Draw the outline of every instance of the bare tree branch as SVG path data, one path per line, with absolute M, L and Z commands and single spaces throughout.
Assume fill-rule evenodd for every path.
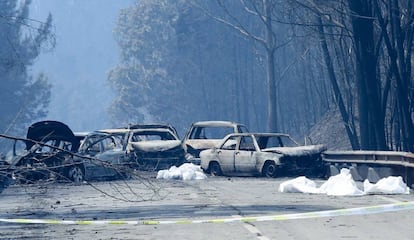
M 128 183 L 126 179 L 122 179 L 122 185 L 131 193 L 135 196 L 138 200 L 131 199 L 124 195 L 124 193 L 118 189 L 120 187 L 120 183 L 112 184 L 113 189 L 119 194 L 112 194 L 99 188 L 91 182 L 85 182 L 94 189 L 109 197 L 119 200 L 129 202 L 138 202 L 152 200 L 156 196 L 160 196 L 159 194 L 160 188 L 153 183 L 144 178 L 130 168 L 126 166 L 121 168 L 121 166 L 116 166 L 103 160 L 96 158 L 82 155 L 69 151 L 65 149 L 41 142 L 30 139 L 23 138 L 11 136 L 0 134 L 0 138 L 4 138 L 14 140 L 24 141 L 28 141 L 38 145 L 48 147 L 55 150 L 69 154 L 69 155 L 81 158 L 81 159 L 92 160 L 96 163 L 102 164 L 104 167 L 113 169 L 119 173 L 124 172 L 128 172 L 128 175 L 133 176 L 135 180 L 140 180 L 145 185 L 147 189 L 150 189 L 153 193 L 151 197 L 147 199 L 142 196 L 138 195 L 134 190 Z M 57 174 L 60 178 L 65 179 L 66 177 L 53 170 L 56 169 L 73 165 L 73 164 L 62 164 L 57 166 L 50 166 L 37 170 L 44 170 L 50 173 Z M 0 170 L 0 174 L 7 176 L 7 170 L 12 170 L 11 166 L 4 166 Z M 17 169 L 22 172 L 29 170 L 29 167 L 22 167 Z M 16 179 L 19 180 L 23 180 L 27 181 L 27 179 Z M 42 159 L 38 159 L 38 161 L 42 161 Z M 78 164 L 80 163 L 73 163 Z
M 266 42 L 264 39 L 254 35 L 250 33 L 247 29 L 243 27 L 235 17 L 229 13 L 228 9 L 225 6 L 223 9 L 232 19 L 236 21 L 236 25 L 222 18 L 216 16 L 204 8 L 197 4 L 193 3 L 192 4 L 199 9 L 208 16 L 217 21 L 218 22 L 222 23 L 236 30 L 242 34 L 243 35 L 247 37 L 257 41 L 265 46 L 266 46 Z

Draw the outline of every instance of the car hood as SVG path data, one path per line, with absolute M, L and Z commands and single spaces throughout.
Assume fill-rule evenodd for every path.
M 295 157 L 300 156 L 308 156 L 312 155 L 319 154 L 327 149 L 325 145 L 308 145 L 308 146 L 288 147 L 276 147 L 272 148 L 262 149 L 262 152 L 274 152 L 282 154 L 287 156 L 291 156 Z
M 207 149 L 216 147 L 224 140 L 220 139 L 190 139 L 192 140 L 187 140 L 186 139 L 185 144 L 190 146 L 195 149 Z
M 28 129 L 26 138 L 32 140 L 39 142 L 46 142 L 50 140 L 58 140 L 70 142 L 72 143 L 72 151 L 76 151 L 79 147 L 79 143 L 76 139 L 74 134 L 70 128 L 65 124 L 61 122 L 55 121 L 43 121 L 32 124 Z M 36 143 L 30 141 L 26 141 L 26 148 L 29 149 Z
M 175 148 L 181 145 L 181 141 L 179 140 L 155 140 L 153 141 L 149 141 L 133 142 L 129 143 L 128 150 L 131 151 L 137 150 L 149 152 L 160 152 Z

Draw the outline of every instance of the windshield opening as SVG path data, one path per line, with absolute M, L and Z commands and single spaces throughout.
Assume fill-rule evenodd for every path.
M 287 136 L 281 136 L 277 135 L 279 136 L 256 136 L 257 142 L 261 150 L 262 149 L 279 147 L 294 147 L 298 145 L 289 137 Z

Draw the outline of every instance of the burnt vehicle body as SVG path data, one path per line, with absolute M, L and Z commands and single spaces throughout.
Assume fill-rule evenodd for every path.
M 80 148 L 80 146 L 85 139 L 86 137 L 90 132 L 74 132 L 74 135 L 78 145 L 79 145 Z
M 321 152 L 327 149 L 324 145 L 318 145 L 300 146 L 286 134 L 272 133 L 244 133 L 242 134 L 231 134 L 226 137 L 220 145 L 216 148 L 205 150 L 200 153 L 202 169 L 213 175 L 236 175 L 240 176 L 249 175 L 260 175 L 268 177 L 305 175 L 310 176 L 324 175 L 326 169 L 325 165 L 321 159 Z
M 84 178 L 87 180 L 103 180 L 125 178 L 128 174 L 129 170 L 128 166 L 129 160 L 126 148 L 126 144 L 130 131 L 127 129 L 107 129 L 89 133 L 83 139 L 78 151 L 76 159 L 82 162 L 84 167 Z
M 128 178 L 133 169 L 144 170 L 156 170 L 174 165 L 179 166 L 184 162 L 184 150 L 179 139 L 170 129 L 162 128 L 139 129 L 129 128 L 121 128 L 117 129 L 108 129 L 96 131 L 88 134 L 84 139 L 75 158 L 82 162 L 85 170 L 85 180 L 98 180 L 123 179 Z
M 20 182 L 31 182 L 43 179 L 48 179 L 54 177 L 60 179 L 64 179 L 79 182 L 83 180 L 82 175 L 82 164 L 73 159 L 73 154 L 79 149 L 79 144 L 70 128 L 62 122 L 54 121 L 43 121 L 32 124 L 28 129 L 26 139 L 15 139 L 12 151 L 2 160 L 1 168 L 5 171 L 11 174 L 14 178 Z
M 189 129 L 183 141 L 184 146 L 187 153 L 186 160 L 196 164 L 200 164 L 200 157 L 199 155 L 201 151 L 215 147 L 219 144 L 226 135 L 233 133 L 244 133 L 248 132 L 247 127 L 241 124 L 233 122 L 227 121 L 200 121 L 192 124 Z
M 8 170 L 9 166 L 10 167 L 8 163 L 5 161 L 6 157 L 3 153 L 4 152 L 0 152 L 0 193 L 9 186 L 12 182 L 12 180 L 10 172 Z
M 147 124 L 132 124 L 127 128 L 132 129 L 166 129 L 170 130 L 179 140 L 179 136 L 177 131 L 175 127 L 169 124 L 157 123 L 151 123 Z
M 145 170 L 158 170 L 168 168 L 172 166 L 179 166 L 185 162 L 185 151 L 181 141 L 171 129 L 165 128 L 151 128 L 145 129 L 134 129 L 131 133 L 128 143 L 128 151 L 131 155 L 131 159 L 132 161 L 131 166 L 136 169 Z

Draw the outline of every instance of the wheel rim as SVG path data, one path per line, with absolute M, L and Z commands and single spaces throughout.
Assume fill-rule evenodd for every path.
M 69 173 L 69 175 L 72 181 L 76 183 L 79 183 L 83 181 L 83 173 L 81 169 L 77 166 L 76 166 L 72 168 L 71 169 Z
M 215 164 L 212 164 L 211 169 L 211 175 L 216 176 L 218 176 L 220 173 L 220 168 L 218 164 L 217 163 L 213 163 Z
M 273 177 L 275 175 L 276 171 L 276 166 L 273 164 L 269 164 L 267 167 L 266 171 L 266 175 L 269 177 Z

